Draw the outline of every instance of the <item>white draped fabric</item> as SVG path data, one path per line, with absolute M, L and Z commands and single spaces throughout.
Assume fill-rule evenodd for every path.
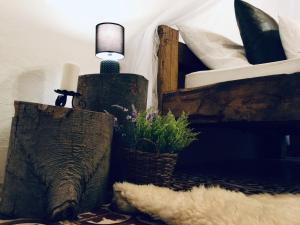
M 159 43 L 158 36 L 156 30 L 158 25 L 162 24 L 173 25 L 179 22 L 185 21 L 192 14 L 202 14 L 204 19 L 206 14 L 218 3 L 218 0 L 187 0 L 187 1 L 179 3 L 171 7 L 163 14 L 157 18 L 143 31 L 139 33 L 128 43 L 126 43 L 126 49 L 125 53 L 126 55 L 124 63 L 122 66 L 122 71 L 130 72 L 140 74 L 144 76 L 148 79 L 149 83 L 148 92 L 148 106 L 156 107 L 157 105 L 157 57 L 156 55 Z M 200 7 L 192 7 L 196 5 L 200 5 Z
M 174 26 L 177 24 L 186 24 L 215 32 L 223 35 L 239 43 L 241 43 L 239 32 L 235 17 L 234 8 L 234 0 L 187 0 L 178 3 L 172 6 L 166 11 L 152 22 L 148 27 L 136 34 L 134 38 L 130 40 L 126 43 L 126 53 L 125 60 L 122 65 L 122 71 L 135 73 L 143 75 L 149 80 L 148 97 L 148 106 L 157 107 L 157 57 L 156 55 L 159 43 L 158 36 L 156 30 L 159 24 L 164 24 Z M 248 0 L 249 3 L 263 10 L 272 16 L 277 20 L 278 14 L 287 14 L 300 21 L 300 17 L 297 13 L 297 8 L 300 9 L 300 2 L 296 0 L 288 0 L 284 1 L 278 0 Z

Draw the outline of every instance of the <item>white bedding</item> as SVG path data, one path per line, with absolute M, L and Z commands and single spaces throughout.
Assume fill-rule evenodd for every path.
M 185 84 L 185 88 L 192 88 L 224 82 L 228 81 L 259 77 L 281 74 L 290 74 L 300 72 L 300 58 L 295 58 L 297 59 L 292 59 L 275 62 L 262 64 L 252 65 L 243 67 L 239 67 L 227 69 L 223 69 L 213 70 L 194 72 L 186 75 Z

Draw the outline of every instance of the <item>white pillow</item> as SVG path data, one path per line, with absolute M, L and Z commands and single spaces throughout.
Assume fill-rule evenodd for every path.
M 237 67 L 246 66 L 250 65 L 245 55 L 245 51 L 243 47 L 223 36 L 212 32 L 197 28 L 195 28 L 183 25 L 177 25 L 177 26 L 184 41 L 189 48 L 205 65 L 211 69 L 217 69 Z
M 288 59 L 291 59 L 300 57 L 300 24 L 296 21 L 290 18 L 286 17 L 280 17 L 279 15 L 279 29 L 281 41 L 286 55 Z

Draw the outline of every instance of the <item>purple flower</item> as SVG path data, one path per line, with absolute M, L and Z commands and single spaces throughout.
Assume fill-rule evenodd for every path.
M 156 117 L 157 116 L 157 112 L 152 112 L 148 114 L 147 113 L 146 120 L 148 120 L 149 122 L 153 122 L 153 121 Z
M 132 112 L 136 114 L 137 114 L 137 111 L 134 105 L 134 104 L 131 105 L 132 109 Z

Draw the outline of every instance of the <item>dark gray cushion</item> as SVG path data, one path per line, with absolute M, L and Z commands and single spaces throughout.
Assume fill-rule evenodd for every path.
M 243 1 L 239 0 L 235 0 L 235 13 L 241 36 L 245 48 L 247 59 L 251 64 L 255 64 L 266 63 L 276 61 L 285 60 L 286 58 L 282 44 L 280 38 L 277 22 L 270 16 L 261 10 Z

